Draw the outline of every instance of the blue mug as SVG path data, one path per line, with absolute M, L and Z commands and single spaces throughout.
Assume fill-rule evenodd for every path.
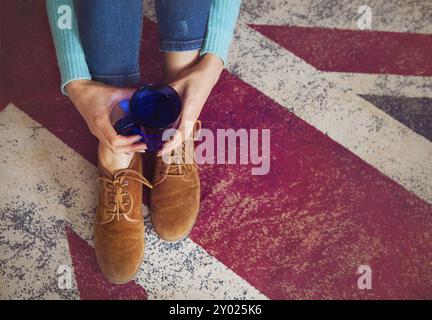
M 119 101 L 112 106 L 111 117 L 111 121 L 117 133 L 123 135 L 128 136 L 137 134 L 141 136 L 140 142 L 146 143 L 148 151 L 155 152 L 161 149 L 163 142 L 162 138 L 165 130 L 178 127 L 181 110 L 181 99 L 177 92 L 171 87 L 167 85 L 150 84 L 146 84 L 135 91 L 131 98 Z

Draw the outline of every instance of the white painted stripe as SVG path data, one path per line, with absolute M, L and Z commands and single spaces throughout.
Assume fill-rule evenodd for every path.
M 362 5 L 368 5 L 372 11 L 372 30 L 377 31 L 423 33 L 432 34 L 432 2 L 427 0 L 411 2 L 400 0 L 385 1 L 379 0 L 304 0 L 300 1 L 286 0 L 261 0 L 259 1 L 243 1 L 240 12 L 239 21 L 245 23 L 300 26 L 303 27 L 315 27 L 358 30 L 357 21 L 361 14 L 357 13 L 358 8 Z
M 146 288 L 149 299 L 268 299 L 265 296 L 208 253 L 201 247 L 188 238 L 176 244 L 161 241 L 147 221 L 146 228 L 146 251 L 143 265 L 137 277 L 137 281 Z
M 326 79 L 345 92 L 350 92 L 354 94 L 367 95 L 382 95 L 399 96 L 417 98 L 427 97 L 428 98 L 432 98 L 432 77 L 409 76 L 374 74 L 344 73 L 334 72 L 325 72 L 324 75 Z
M 15 106 L 11 104 L 0 113 L 0 133 L 2 149 L 0 154 L 1 192 L 2 196 L 0 204 L 1 233 L 2 237 L 0 251 L 1 266 L 0 271 L 0 298 L 32 298 L 79 298 L 75 278 L 71 290 L 60 290 L 57 286 L 57 278 L 55 271 L 60 264 L 71 265 L 71 260 L 63 224 L 67 222 L 79 236 L 92 245 L 92 226 L 97 197 L 95 179 L 98 171 L 94 166 Z M 177 244 L 163 243 L 148 226 L 146 233 L 146 249 L 145 260 L 135 280 L 145 288 L 150 299 L 171 299 L 175 298 L 190 299 L 267 299 L 261 293 L 194 242 L 188 239 Z

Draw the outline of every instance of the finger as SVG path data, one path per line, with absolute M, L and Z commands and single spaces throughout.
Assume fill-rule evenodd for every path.
M 175 149 L 175 145 L 171 144 L 164 144 L 162 148 L 157 154 L 158 157 L 162 157 L 161 156 L 170 154 Z
M 112 147 L 113 148 L 123 146 L 127 146 L 132 144 L 140 140 L 141 136 L 139 135 L 127 136 L 119 135 L 115 130 L 108 119 L 107 117 L 106 121 L 101 121 L 97 127 L 97 128 L 101 133 L 104 137 L 108 143 L 108 145 Z
M 109 149 L 110 149 L 113 153 L 116 147 L 113 147 L 111 144 L 101 132 L 100 130 L 96 130 L 94 133 L 94 134 L 102 144 L 103 144 Z M 132 141 L 128 146 L 137 144 L 133 144 L 141 139 L 141 137 L 140 135 L 137 135 L 129 137 L 134 139 Z M 139 145 L 144 145 L 145 147 L 147 146 L 143 143 Z
M 143 152 L 144 152 L 147 150 L 147 146 L 143 143 L 139 143 L 137 144 L 136 144 L 128 146 L 115 147 L 113 151 L 113 152 L 117 154 L 124 153 Z
M 192 137 L 193 132 L 195 125 L 195 121 L 181 120 L 181 122 L 176 132 L 171 138 L 169 141 L 165 142 L 162 148 L 158 153 L 157 156 L 162 156 L 162 155 L 170 153 L 175 149 L 181 146 L 181 145 L 184 141 L 185 137 L 188 139 Z
M 165 154 L 171 153 L 172 151 L 180 146 L 182 142 L 182 139 L 183 135 L 181 131 L 177 131 L 172 137 L 169 141 L 165 142 L 162 148 L 158 153 L 158 156 L 161 156 Z

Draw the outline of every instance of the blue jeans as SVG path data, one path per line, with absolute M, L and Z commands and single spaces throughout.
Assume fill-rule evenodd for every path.
M 93 79 L 109 84 L 119 86 L 136 85 L 140 80 L 140 72 L 139 61 L 143 19 L 143 0 L 75 0 L 76 4 L 78 23 L 83 46 L 88 66 Z M 180 51 L 197 50 L 201 48 L 205 36 L 211 0 L 156 0 L 155 4 L 159 31 L 160 47 L 161 51 Z

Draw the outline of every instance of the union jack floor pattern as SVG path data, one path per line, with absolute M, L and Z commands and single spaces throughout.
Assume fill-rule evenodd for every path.
M 96 141 L 68 99 L 59 93 L 59 76 L 43 1 L 26 0 L 1 2 L 0 203 L 0 297 L 20 299 L 346 299 L 432 299 L 432 57 L 432 5 L 430 1 L 369 1 L 373 16 L 372 30 L 358 31 L 357 24 L 359 1 L 287 0 L 244 1 L 241 11 L 227 67 L 201 115 L 204 128 L 271 128 L 271 170 L 266 176 L 251 176 L 251 165 L 201 165 L 200 170 L 202 185 L 202 203 L 199 219 L 189 238 L 174 244 L 161 241 L 146 218 L 146 254 L 140 270 L 132 282 L 121 286 L 109 284 L 98 271 L 93 250 L 92 223 L 96 205 Z M 142 82 L 160 81 L 162 60 L 157 47 L 157 30 L 151 1 L 147 1 L 141 57 Z M 358 290 L 356 269 L 361 265 L 370 265 L 373 276 L 372 290 Z M 58 266 L 70 266 L 72 279 L 70 288 L 58 287 Z M 148 216 L 148 194 L 144 194 L 143 213 Z M 151 159 L 146 159 L 146 172 L 151 171 Z

